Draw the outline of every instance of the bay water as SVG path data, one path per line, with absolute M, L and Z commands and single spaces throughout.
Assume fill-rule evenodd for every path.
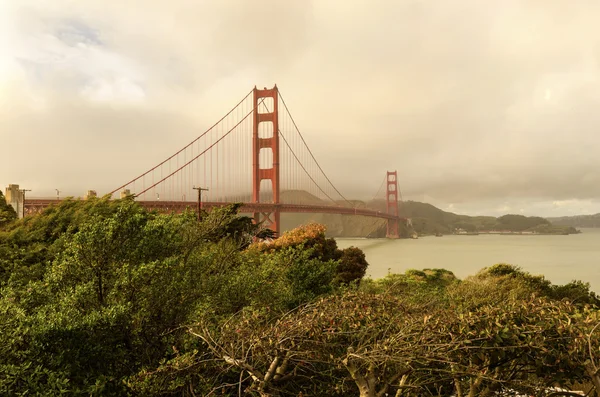
M 582 234 L 568 235 L 446 235 L 442 237 L 427 236 L 416 239 L 371 239 L 337 238 L 337 243 L 340 248 L 354 246 L 364 250 L 369 265 L 366 275 L 375 278 L 385 277 L 389 273 L 402 273 L 409 269 L 440 268 L 452 271 L 460 279 L 475 274 L 483 268 L 499 263 L 506 263 L 516 265 L 533 274 L 541 274 L 555 284 L 563 284 L 573 280 L 588 281 L 595 292 L 600 293 L 600 228 L 596 229 L 582 229 Z

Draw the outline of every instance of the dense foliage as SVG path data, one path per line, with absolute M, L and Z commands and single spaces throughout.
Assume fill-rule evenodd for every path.
M 91 199 L 86 201 L 68 200 L 38 216 L 7 223 L 0 235 L 0 395 L 137 395 L 386 396 L 483 396 L 516 391 L 538 396 L 550 395 L 549 387 L 600 389 L 597 360 L 600 343 L 597 329 L 599 299 L 584 282 L 573 282 L 562 287 L 510 265 L 499 264 L 461 281 L 443 269 L 414 270 L 377 280 L 362 280 L 368 265 L 363 253 L 354 247 L 340 251 L 321 225 L 310 224 L 283 234 L 274 241 L 249 218 L 237 216 L 237 206 L 214 209 L 198 222 L 194 213 L 164 215 L 145 211 L 132 200 Z
M 7 204 L 6 200 L 2 192 L 0 190 L 0 227 L 8 224 L 16 219 L 17 215 L 14 209 L 11 205 Z

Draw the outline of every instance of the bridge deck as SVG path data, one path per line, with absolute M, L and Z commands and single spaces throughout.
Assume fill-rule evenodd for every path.
M 290 204 L 254 203 L 243 203 L 239 211 L 243 213 L 268 212 L 272 212 L 277 209 L 283 213 L 322 213 L 348 215 L 357 215 L 384 219 L 405 221 L 406 218 L 396 216 L 379 211 L 372 210 L 364 208 L 354 208 L 337 206 Z M 197 207 L 197 202 L 189 201 L 158 201 L 138 201 L 141 205 L 150 210 L 156 210 L 162 212 L 181 212 L 188 208 L 195 210 Z M 25 199 L 25 214 L 32 214 L 38 213 L 50 205 L 59 203 L 62 200 L 52 199 Z M 202 202 L 203 209 L 209 209 L 224 206 L 233 203 L 221 202 Z

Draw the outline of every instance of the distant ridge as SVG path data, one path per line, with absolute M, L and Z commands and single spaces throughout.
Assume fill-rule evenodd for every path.
M 557 225 L 574 227 L 589 228 L 596 228 L 600 227 L 600 213 L 590 215 L 579 215 L 573 216 L 557 217 L 547 218 L 551 223 Z
M 401 237 L 408 237 L 414 230 L 420 235 L 451 234 L 459 230 L 466 232 L 501 231 L 524 232 L 544 234 L 565 234 L 578 233 L 571 225 L 553 224 L 544 218 L 509 214 L 497 218 L 492 216 L 467 216 L 444 211 L 430 204 L 414 201 L 402 201 L 399 207 L 400 216 L 411 219 L 413 229 L 402 228 L 400 232 Z M 336 237 L 384 237 L 386 225 L 384 220 L 370 218 L 329 214 L 282 214 L 282 225 L 284 229 L 289 229 L 311 221 L 326 224 L 328 235 Z M 311 202 L 311 204 L 327 203 L 305 191 L 286 191 L 281 193 L 287 202 L 294 201 Z M 368 208 L 386 212 L 386 200 L 373 200 L 371 201 L 352 201 L 358 208 Z M 348 205 L 348 203 L 340 203 L 340 205 Z

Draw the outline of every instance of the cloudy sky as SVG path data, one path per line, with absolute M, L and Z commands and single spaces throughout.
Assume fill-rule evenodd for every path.
M 337 186 L 353 198 L 372 197 L 387 169 L 397 169 L 404 198 L 429 202 L 457 213 L 498 215 L 509 212 L 549 216 L 600 212 L 600 3 L 596 0 L 430 0 L 372 0 L 134 1 L 0 0 L 0 184 L 18 183 L 34 190 L 32 196 L 52 196 L 56 187 L 65 194 L 78 195 L 91 188 L 104 193 L 180 148 L 210 125 L 253 87 L 278 85 L 313 152 Z

